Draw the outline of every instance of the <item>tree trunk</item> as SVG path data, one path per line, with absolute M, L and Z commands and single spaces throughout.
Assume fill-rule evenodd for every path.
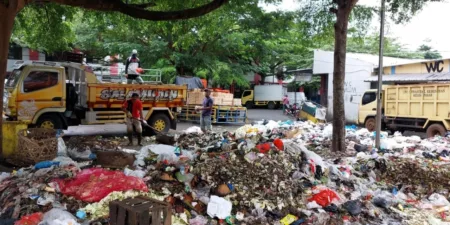
M 3 94 L 7 68 L 7 64 L 9 49 L 9 45 L 14 23 L 15 16 L 24 6 L 24 2 L 19 0 L 8 0 L 8 4 L 4 3 L 0 3 L 0 97 L 0 108 L 3 112 Z M 2 156 L 3 148 L 2 150 L 3 139 L 2 130 L 3 120 L 1 117 L 0 122 L 0 157 Z M 2 112 L 2 118 L 3 114 Z
M 350 13 L 357 1 L 358 0 L 340 0 L 338 3 L 338 8 L 336 12 L 337 19 L 334 26 L 335 30 L 335 41 L 334 62 L 333 85 L 333 119 L 332 126 L 333 124 L 332 143 L 332 151 L 345 151 L 345 114 L 344 91 L 346 56 L 347 34 L 349 17 Z

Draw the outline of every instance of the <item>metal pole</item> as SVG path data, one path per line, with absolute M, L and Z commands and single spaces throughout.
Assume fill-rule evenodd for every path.
M 384 39 L 384 35 L 385 13 L 385 0 L 381 0 L 380 30 L 379 51 L 379 57 L 378 78 L 377 106 L 376 127 L 376 148 L 380 149 L 380 134 L 381 130 L 382 110 L 382 102 L 381 98 L 382 88 L 382 75 L 384 71 L 383 65 Z

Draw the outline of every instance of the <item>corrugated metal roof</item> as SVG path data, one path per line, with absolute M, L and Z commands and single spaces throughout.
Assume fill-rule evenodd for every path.
M 383 78 L 382 76 L 384 82 L 390 82 L 388 81 L 395 82 L 406 82 L 413 81 L 411 82 L 420 81 L 450 81 L 450 72 L 446 72 L 448 73 L 438 73 L 418 74 L 405 74 L 387 75 L 383 75 Z M 371 82 L 378 81 L 378 76 L 373 76 L 369 78 L 364 80 L 366 82 Z

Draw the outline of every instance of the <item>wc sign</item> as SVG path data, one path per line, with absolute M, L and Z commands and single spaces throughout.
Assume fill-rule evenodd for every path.
M 426 69 L 428 73 L 436 72 L 441 73 L 439 72 L 443 72 L 444 68 L 444 61 L 442 60 L 438 60 L 440 61 L 428 62 L 424 62 Z

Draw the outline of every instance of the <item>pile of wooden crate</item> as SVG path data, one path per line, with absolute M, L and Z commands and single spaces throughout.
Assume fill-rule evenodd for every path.
M 188 93 L 187 100 L 187 104 L 190 105 L 201 105 L 203 104 L 203 100 L 206 94 L 199 89 L 194 89 L 193 91 L 189 91 Z
M 211 92 L 211 97 L 214 101 L 214 105 L 225 106 L 242 106 L 241 99 L 233 99 L 234 95 L 230 93 L 216 92 Z M 205 96 L 205 94 L 203 90 L 199 89 L 195 89 L 193 90 L 188 92 L 187 103 L 189 105 L 199 105 L 203 104 L 203 100 Z
M 211 96 L 214 100 L 214 104 L 216 105 L 225 106 L 232 106 L 233 104 L 233 94 L 227 93 L 216 92 L 212 92 L 211 95 Z

